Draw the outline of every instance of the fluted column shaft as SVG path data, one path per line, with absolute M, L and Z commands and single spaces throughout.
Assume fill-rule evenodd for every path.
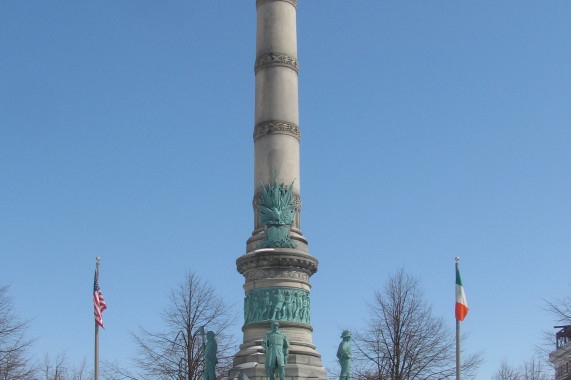
M 255 128 L 254 132 L 255 152 L 254 177 L 254 194 L 260 191 L 260 180 L 265 184 L 272 183 L 274 179 L 274 171 L 278 172 L 278 181 L 288 185 L 294 180 L 294 193 L 299 197 L 300 188 L 299 141 L 298 80 L 296 14 L 295 1 L 273 0 L 257 1 L 257 24 L 255 82 Z M 299 228 L 299 218 L 295 219 L 294 228 Z M 255 230 L 262 226 L 256 218 Z

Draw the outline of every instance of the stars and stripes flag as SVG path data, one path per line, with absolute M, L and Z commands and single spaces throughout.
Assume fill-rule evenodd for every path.
M 93 298 L 94 308 L 94 312 L 95 322 L 104 329 L 102 318 L 102 312 L 106 309 L 106 305 L 100 289 L 98 280 L 99 274 L 97 268 L 95 272 L 94 283 Z
M 463 286 L 459 270 L 460 269 L 456 268 L 456 300 L 455 315 L 457 320 L 463 321 L 466 316 L 468 312 L 468 308 Z

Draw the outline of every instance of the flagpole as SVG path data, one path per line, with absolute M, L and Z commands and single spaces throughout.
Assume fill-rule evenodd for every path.
M 96 321 L 94 321 L 95 327 L 95 347 L 94 368 L 94 380 L 99 380 L 99 331 L 98 327 L 99 327 Z M 99 263 L 100 257 L 96 257 L 96 272 L 98 276 L 99 268 Z
M 456 380 L 461 380 L 461 368 L 460 347 L 460 320 L 456 319 Z M 459 268 L 459 264 L 458 262 L 460 258 L 456 256 L 455 261 L 456 259 L 455 268 L 455 277 L 458 272 Z

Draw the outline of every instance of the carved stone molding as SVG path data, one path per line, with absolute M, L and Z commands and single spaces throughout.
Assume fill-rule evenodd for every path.
M 297 59 L 293 57 L 286 54 L 278 53 L 267 53 L 257 57 L 254 68 L 255 74 L 261 69 L 270 66 L 282 66 L 287 67 L 292 69 L 298 73 L 299 71 L 299 65 Z
M 285 269 L 252 269 L 244 273 L 246 281 L 253 281 L 263 279 L 291 279 L 303 281 L 308 283 L 310 275 L 308 272 L 299 270 Z
M 254 141 L 261 137 L 271 134 L 286 134 L 294 137 L 299 140 L 301 135 L 299 127 L 295 124 L 290 122 L 277 120 L 272 120 L 259 123 L 255 126 L 253 136 Z
M 260 5 L 274 1 L 283 1 L 289 3 L 295 7 L 297 8 L 297 0 L 256 0 L 256 7 L 258 8 Z
M 279 327 L 283 330 L 287 328 L 304 329 L 308 330 L 311 332 L 313 331 L 313 327 L 310 325 L 297 322 L 283 321 L 279 321 Z M 270 321 L 265 321 L 263 322 L 257 322 L 249 324 L 246 328 L 246 325 L 242 326 L 242 331 L 245 332 L 247 327 L 252 328 L 257 328 L 270 329 Z M 259 340 L 254 340 L 253 343 L 260 346 L 263 340 L 261 339 Z M 294 341 L 292 339 L 291 343 L 298 345 L 302 345 L 300 341 Z M 309 347 L 315 348 L 315 345 L 306 345 Z M 311 353 L 303 352 L 307 355 L 314 355 Z M 247 346 L 244 344 L 239 346 L 241 348 Z
M 244 275 L 247 271 L 260 268 L 277 269 L 283 269 L 301 271 L 312 275 L 317 271 L 318 261 L 316 258 L 308 254 L 293 250 L 287 249 L 272 248 L 258 250 L 252 253 L 245 254 L 236 260 L 237 268 L 238 272 Z

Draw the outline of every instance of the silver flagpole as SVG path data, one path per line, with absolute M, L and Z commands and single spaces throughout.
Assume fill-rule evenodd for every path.
M 456 319 L 456 380 L 461 380 L 461 368 L 460 347 L 460 320 Z M 456 269 L 455 278 L 456 278 L 459 268 L 459 264 L 458 262 L 460 258 L 456 256 L 455 271 Z M 455 287 L 457 286 L 456 284 Z
M 99 327 L 97 323 L 94 318 L 95 330 L 95 356 L 94 361 L 95 359 L 94 366 L 94 380 L 99 380 L 99 334 L 98 327 Z M 98 278 L 99 267 L 99 263 L 100 257 L 96 257 L 96 275 Z

